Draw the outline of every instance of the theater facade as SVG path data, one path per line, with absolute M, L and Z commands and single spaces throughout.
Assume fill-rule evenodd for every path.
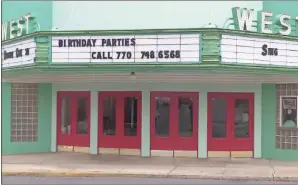
M 38 31 L 38 24 L 33 16 L 27 15 L 18 24 L 24 24 L 23 30 L 16 27 L 10 27 L 6 35 L 2 36 L 2 122 L 3 154 L 46 152 L 82 152 L 97 155 L 132 155 L 146 157 L 156 156 L 205 158 L 224 157 L 268 158 L 273 159 L 298 160 L 298 126 L 297 122 L 298 72 L 298 49 L 297 18 L 282 15 L 274 29 L 268 28 L 268 12 L 259 12 L 264 19 L 259 20 L 259 31 L 253 31 L 254 25 L 249 22 L 250 10 L 234 8 L 232 24 L 236 29 L 220 28 L 131 30 L 49 31 Z M 293 25 L 286 21 L 293 20 Z

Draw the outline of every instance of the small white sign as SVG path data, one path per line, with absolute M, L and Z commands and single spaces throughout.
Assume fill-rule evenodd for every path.
M 36 48 L 36 44 L 33 38 L 19 42 L 10 44 L 6 44 L 2 45 L 2 50 L 1 48 L 2 54 L 2 68 L 14 67 L 18 66 L 22 66 L 27 65 L 34 64 L 35 52 Z
M 184 34 L 168 35 L 160 34 L 158 35 L 137 35 L 115 36 L 80 36 L 58 37 L 52 37 L 52 63 L 120 63 L 118 62 L 130 63 L 137 62 L 135 63 L 164 62 L 187 62 L 198 63 L 200 58 L 200 34 Z
M 284 66 L 289 66 L 298 67 L 298 41 L 289 41 L 281 40 L 267 39 L 252 37 L 236 36 L 226 35 L 222 35 L 221 45 L 221 49 L 222 63 L 227 63 L 250 64 L 254 64 Z

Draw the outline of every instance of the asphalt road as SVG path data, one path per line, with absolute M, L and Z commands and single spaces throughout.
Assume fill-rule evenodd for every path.
M 184 179 L 162 178 L 146 178 L 112 177 L 95 177 L 97 178 L 91 177 L 31 177 L 25 176 L 27 177 L 17 176 L 2 176 L 2 184 L 86 184 L 125 184 L 130 185 L 139 184 L 137 185 L 144 184 L 167 184 L 171 185 L 178 184 L 188 185 L 199 184 L 296 184 L 298 183 L 284 182 L 285 183 L 279 182 L 274 182 L 254 181 L 250 181 L 228 180 L 211 180 L 189 179 Z

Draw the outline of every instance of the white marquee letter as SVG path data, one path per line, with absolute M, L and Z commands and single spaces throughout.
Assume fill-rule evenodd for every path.
M 238 22 L 234 25 L 237 27 L 235 28 L 240 30 L 244 30 L 245 26 L 246 26 L 246 30 L 251 31 L 252 31 L 252 20 L 253 22 L 252 16 L 253 18 L 252 14 L 254 10 L 253 9 L 247 10 L 246 8 L 242 9 L 242 15 L 241 13 L 241 9 L 238 7 L 236 7 L 232 9 L 234 17 L 236 13 L 237 18 L 236 21 Z
M 286 27 L 286 29 L 283 29 L 279 31 L 281 33 L 279 34 L 285 35 L 289 35 L 291 32 L 291 25 L 287 21 L 291 19 L 291 16 L 290 15 L 283 14 L 279 17 L 280 25 L 281 23 L 282 27 Z
M 29 18 L 32 16 L 29 14 L 25 15 L 24 17 L 26 21 L 26 34 L 29 34 Z
M 7 38 L 7 34 L 9 30 L 8 29 L 8 23 L 6 22 L 4 23 L 2 23 L 2 40 L 6 40 Z
M 15 29 L 14 25 L 16 22 L 17 21 L 14 20 L 10 21 L 10 39 L 15 38 L 14 33 L 13 35 L 13 31 L 15 31 Z
M 271 25 L 272 23 L 272 21 L 268 21 L 266 18 L 266 17 L 270 17 L 272 16 L 272 12 L 261 12 L 261 32 L 264 33 L 270 33 L 271 35 L 272 31 L 270 28 L 266 28 L 266 25 Z

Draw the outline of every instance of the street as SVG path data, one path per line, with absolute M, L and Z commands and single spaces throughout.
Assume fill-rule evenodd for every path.
M 258 181 L 254 181 L 232 180 L 213 180 L 191 179 L 185 179 L 163 178 L 132 178 L 126 177 L 128 178 L 122 177 L 40 177 L 18 176 L 2 176 L 2 184 L 127 184 L 131 185 L 136 184 L 175 184 L 182 184 L 186 185 L 199 184 L 297 184 L 293 182 L 278 182 Z

